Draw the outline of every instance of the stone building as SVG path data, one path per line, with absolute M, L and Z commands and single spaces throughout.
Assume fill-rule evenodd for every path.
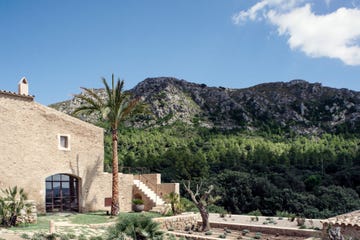
M 28 81 L 23 77 L 19 83 L 18 93 L 0 90 L 0 190 L 14 185 L 23 188 L 28 195 L 29 199 L 36 201 L 39 212 L 77 211 L 81 212 L 97 210 L 110 211 L 112 174 L 103 172 L 104 149 L 103 142 L 104 129 L 100 128 L 35 102 L 33 96 L 29 95 Z M 157 205 L 164 204 L 146 196 L 147 192 L 138 186 L 138 178 L 130 174 L 119 173 L 120 189 L 120 211 L 131 211 L 132 206 L 131 201 L 136 190 L 137 196 L 145 199 L 149 209 Z M 173 191 L 178 192 L 178 183 L 161 187 L 156 196 L 166 194 Z M 159 173 L 153 185 L 162 186 L 158 180 L 160 176 Z
M 357 210 L 352 212 L 337 216 L 327 219 L 322 221 L 323 226 L 323 230 L 322 239 L 331 239 L 329 240 L 336 239 L 360 239 L 360 210 Z

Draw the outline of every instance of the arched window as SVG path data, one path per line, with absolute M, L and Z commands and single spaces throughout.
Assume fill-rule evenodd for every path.
M 65 174 L 56 174 L 46 178 L 46 212 L 52 212 L 75 211 L 79 211 L 79 182 L 77 177 L 71 175 Z

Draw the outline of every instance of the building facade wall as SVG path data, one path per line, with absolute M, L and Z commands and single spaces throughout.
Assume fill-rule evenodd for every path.
M 112 190 L 112 173 L 99 173 L 95 178 L 94 176 L 94 181 L 87 194 L 87 198 L 88 200 L 84 208 L 84 211 L 92 211 L 99 210 L 110 211 L 111 210 L 110 206 L 106 206 L 105 202 L 105 198 L 111 198 Z M 127 174 L 119 173 L 119 204 L 121 212 L 128 212 L 132 211 L 132 198 L 133 178 L 133 174 Z M 84 189 L 86 193 L 87 189 Z
M 92 125 L 29 100 L 11 96 L 0 94 L 0 162 L 1 166 L 0 171 L 0 189 L 16 185 L 24 189 L 28 194 L 28 198 L 36 201 L 39 212 L 43 212 L 45 207 L 45 179 L 50 176 L 59 173 L 72 175 L 79 178 L 80 186 L 79 203 L 80 201 L 80 211 L 88 209 L 96 209 L 103 200 L 105 196 L 111 195 L 111 191 L 105 195 L 105 192 L 96 192 L 95 189 L 103 189 L 97 185 L 106 183 L 99 176 L 103 175 L 103 129 Z M 59 150 L 59 134 L 69 135 L 70 150 Z M 105 185 L 111 185 L 111 180 Z

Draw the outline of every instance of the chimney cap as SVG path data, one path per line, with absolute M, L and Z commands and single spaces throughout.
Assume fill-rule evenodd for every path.
M 24 84 L 28 84 L 28 79 L 27 81 L 26 77 L 22 77 L 20 81 L 19 82 L 20 85 L 21 83 Z

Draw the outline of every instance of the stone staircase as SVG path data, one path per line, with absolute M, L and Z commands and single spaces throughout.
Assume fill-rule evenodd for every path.
M 167 207 L 165 201 L 159 196 L 143 182 L 139 180 L 133 180 L 134 185 L 148 197 L 155 205 L 150 211 L 157 212 L 162 212 Z

